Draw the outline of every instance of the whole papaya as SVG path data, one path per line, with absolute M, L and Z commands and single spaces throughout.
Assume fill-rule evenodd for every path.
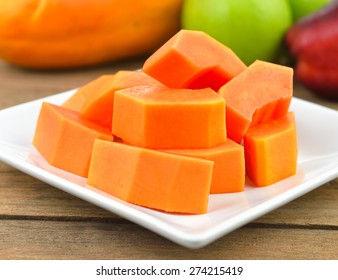
M 179 30 L 180 26 L 180 13 L 182 0 L 89 0 L 82 1 L 73 0 L 17 0 L 13 1 L 0 1 L 0 57 L 9 63 L 28 68 L 43 69 L 73 68 L 100 64 L 140 55 L 145 55 L 152 52 Z

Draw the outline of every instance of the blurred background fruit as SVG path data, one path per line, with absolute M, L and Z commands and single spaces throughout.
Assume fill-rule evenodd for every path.
M 321 96 L 336 98 L 338 94 L 338 23 L 337 0 L 160 0 L 88 0 L 84 1 L 72 0 L 16 0 L 14 1 L 0 1 L 0 59 L 14 65 L 31 69 L 65 69 L 92 66 L 136 58 L 146 58 L 181 29 L 202 30 L 229 47 L 248 65 L 258 59 L 282 64 L 294 67 L 296 79 Z
M 42 69 L 70 68 L 95 65 L 146 54 L 150 54 L 180 29 L 180 15 L 182 0 L 88 0 L 84 1 L 72 0 L 19 0 L 11 1 L 0 1 L 0 58 L 10 63 L 24 67 Z
M 204 31 L 229 47 L 247 64 L 251 64 L 254 60 L 259 59 L 267 61 L 275 61 L 280 51 L 285 33 L 292 23 L 292 17 L 289 5 L 288 0 L 221 0 L 186 0 L 183 2 L 182 15 L 182 27 L 186 29 L 192 29 Z
M 295 75 L 298 80 L 307 87 L 319 95 L 331 98 L 338 100 L 338 1 L 334 1 L 315 13 L 310 15 L 295 23 L 287 33 L 286 40 L 291 52 L 296 57 Z
M 293 20 L 295 22 L 307 15 L 311 14 L 323 7 L 332 1 L 333 0 L 288 0 L 289 2 L 292 14 Z

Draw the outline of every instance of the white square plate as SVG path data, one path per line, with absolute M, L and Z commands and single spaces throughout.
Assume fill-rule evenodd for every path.
M 290 110 L 295 111 L 299 150 L 298 169 L 296 175 L 270 186 L 262 188 L 256 188 L 246 184 L 245 192 L 239 193 L 210 195 L 208 213 L 201 215 L 189 215 L 169 214 L 127 203 L 97 190 L 86 185 L 86 179 L 71 174 L 50 166 L 33 148 L 31 144 L 42 100 L 56 104 L 61 104 L 75 91 L 73 90 L 6 109 L 0 111 L 0 160 L 24 172 L 60 189 L 132 221 L 169 239 L 188 248 L 200 248 L 212 242 L 226 234 L 331 180 L 338 176 L 338 112 L 297 98 L 293 98 Z

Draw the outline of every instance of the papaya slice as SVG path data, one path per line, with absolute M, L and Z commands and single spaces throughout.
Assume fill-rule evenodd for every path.
M 95 143 L 88 178 L 88 185 L 92 186 L 125 201 L 135 204 L 168 212 L 174 212 L 196 214 L 201 214 L 206 213 L 208 204 L 208 197 L 212 175 L 213 161 L 175 155 L 143 148 L 131 146 L 119 143 L 97 140 Z
M 244 71 L 218 90 L 219 94 L 225 98 L 226 102 L 226 117 L 228 136 L 231 139 L 239 143 L 241 142 L 244 135 L 249 128 L 257 124 L 271 121 L 287 114 L 293 93 L 293 72 L 292 68 L 271 63 L 257 60 Z
M 113 134 L 121 138 L 126 142 L 132 145 L 156 149 L 187 148 L 209 148 L 220 144 L 226 142 L 225 115 L 225 100 L 210 88 L 197 90 L 181 89 L 172 89 L 160 87 L 152 87 L 140 86 L 114 92 L 115 94 L 112 130 Z
M 297 142 L 295 120 L 293 112 L 289 112 L 287 115 L 267 123 L 261 124 L 254 127 L 250 128 L 244 137 L 244 141 L 246 169 L 247 175 L 256 186 L 265 186 L 270 185 L 293 175 L 296 173 L 297 163 Z
M 167 86 L 173 88 L 180 88 L 199 89 L 209 87 L 216 91 L 223 85 L 244 70 L 246 66 L 233 51 L 202 31 L 181 30 L 164 44 L 145 61 L 142 70 L 146 73 L 158 80 Z
M 113 137 L 108 129 L 81 118 L 79 113 L 59 106 L 44 102 L 41 107 L 39 116 L 33 140 L 33 144 L 43 157 L 53 166 L 83 177 L 87 177 L 93 145 L 96 138 L 113 141 Z

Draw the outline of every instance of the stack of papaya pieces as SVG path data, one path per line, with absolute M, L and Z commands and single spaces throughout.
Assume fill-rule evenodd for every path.
M 51 165 L 86 178 L 89 185 L 125 201 L 142 206 L 169 212 L 200 214 L 207 212 L 209 194 L 240 192 L 244 191 L 246 177 L 256 186 L 268 186 L 295 174 L 297 162 L 297 144 L 294 113 L 289 111 L 293 90 L 293 72 L 291 68 L 258 60 L 248 67 L 228 48 L 203 32 L 181 30 L 147 59 L 141 71 L 120 71 L 114 74 L 102 76 L 81 87 L 61 106 L 43 102 L 32 144 Z

